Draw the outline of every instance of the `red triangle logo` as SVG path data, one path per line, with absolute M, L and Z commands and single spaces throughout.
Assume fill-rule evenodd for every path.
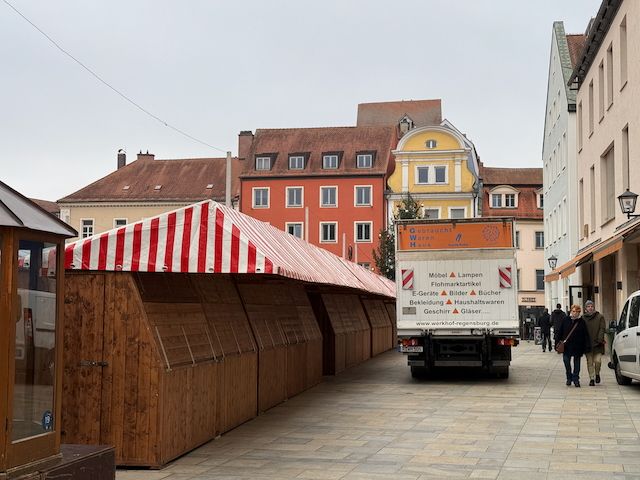
M 473 296 L 477 295 L 475 291 L 473 289 L 470 293 L 471 296 Z
M 456 309 L 454 309 L 452 313 L 454 314 L 458 314 L 460 312 Z
M 450 278 L 455 278 L 456 276 L 454 272 L 453 271 L 450 275 Z
M 446 303 L 447 305 L 451 305 L 453 302 L 449 299 Z
M 446 296 L 447 294 L 447 292 L 443 290 L 440 295 L 442 296 Z

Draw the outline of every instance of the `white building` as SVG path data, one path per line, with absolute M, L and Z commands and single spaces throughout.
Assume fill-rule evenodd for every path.
M 638 164 L 635 156 L 640 152 L 640 39 L 640 3 L 636 0 L 604 0 L 596 16 L 588 27 L 586 44 L 570 79 L 578 89 L 576 98 L 577 112 L 577 208 L 579 248 L 574 258 L 556 269 L 562 275 L 575 269 L 580 273 L 583 286 L 583 298 L 593 296 L 599 309 L 609 321 L 618 317 L 627 295 L 640 287 L 639 262 L 640 223 L 637 218 L 629 218 L 621 211 L 617 197 L 627 189 L 640 192 L 640 170 L 633 167 Z
M 566 35 L 563 22 L 554 22 L 553 26 L 548 78 L 547 97 L 542 157 L 543 161 L 544 222 L 545 240 L 544 261 L 545 275 L 545 304 L 551 311 L 558 302 L 565 307 L 570 304 L 570 295 L 575 289 L 569 289 L 581 284 L 578 273 L 566 272 L 562 275 L 550 272 L 549 257 L 555 257 L 559 266 L 574 258 L 578 248 L 578 223 L 577 216 L 571 213 L 577 211 L 576 200 L 576 91 L 569 88 L 568 82 L 585 40 L 585 35 Z

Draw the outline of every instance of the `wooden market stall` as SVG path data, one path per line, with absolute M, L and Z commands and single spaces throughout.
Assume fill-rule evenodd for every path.
M 340 259 L 279 230 L 209 200 L 67 245 L 65 261 L 68 283 L 65 308 L 70 328 L 65 336 L 65 384 L 62 421 L 66 440 L 82 443 L 113 443 L 118 464 L 157 467 L 250 419 L 265 410 L 320 382 L 322 373 L 323 338 L 306 290 L 311 285 L 325 285 L 351 292 L 348 305 L 356 309 L 361 354 L 351 365 L 370 356 L 370 327 L 356 293 L 369 290 Z M 390 284 L 375 284 L 379 291 L 373 293 L 389 297 Z M 344 311 L 343 316 L 351 318 L 355 315 Z
M 64 248 L 64 240 L 77 234 L 73 229 L 0 181 L 0 392 L 0 421 L 4 427 L 0 429 L 0 478 L 50 478 L 64 476 L 71 479 L 82 478 L 80 470 L 98 480 L 115 478 L 113 450 L 106 447 L 96 447 L 84 450 L 61 444 L 61 409 L 63 361 L 62 343 L 63 327 L 63 298 L 64 272 L 61 253 Z

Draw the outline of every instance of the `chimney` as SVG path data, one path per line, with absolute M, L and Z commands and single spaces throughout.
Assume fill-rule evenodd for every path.
M 248 157 L 254 137 L 252 131 L 240 131 L 238 138 L 238 157 L 243 160 L 248 158 Z
M 154 160 L 155 155 L 154 154 L 150 154 L 147 149 L 147 152 L 143 154 L 141 150 L 137 155 L 137 159 L 138 161 L 143 160 L 143 161 L 150 160 Z
M 126 166 L 126 153 L 124 149 L 119 149 L 117 155 L 117 169 L 119 169 L 125 166 Z

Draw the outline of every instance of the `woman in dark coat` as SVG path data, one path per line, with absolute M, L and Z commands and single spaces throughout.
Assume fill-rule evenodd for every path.
M 573 382 L 576 387 L 580 387 L 579 376 L 580 371 L 581 357 L 591 349 L 591 342 L 585 321 L 581 316 L 581 307 L 577 305 L 572 305 L 569 316 L 561 323 L 557 338 L 559 341 L 564 343 L 563 359 L 566 371 L 566 385 L 569 386 Z M 573 358 L 573 371 L 571 364 Z

